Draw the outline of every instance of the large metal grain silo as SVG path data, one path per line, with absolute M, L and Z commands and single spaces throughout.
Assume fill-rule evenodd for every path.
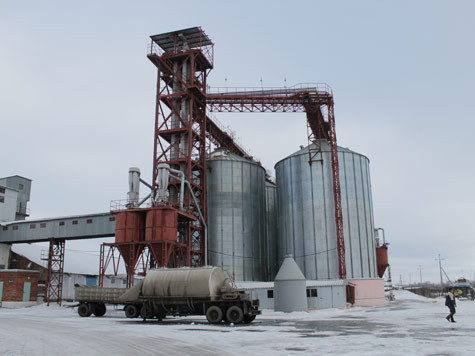
M 267 264 L 267 276 L 266 280 L 273 280 L 278 271 L 279 265 L 277 254 L 277 246 L 278 230 L 277 225 L 278 221 L 277 216 L 277 185 L 267 181 L 266 184 L 266 249 L 265 253 Z
M 266 222 L 265 218 L 266 210 L 265 171 L 261 166 L 235 155 L 224 149 L 218 149 L 211 154 L 208 161 L 207 182 L 208 234 L 208 252 L 210 265 L 222 267 L 236 280 L 263 281 L 267 275 L 267 268 L 265 256 L 265 250 Z
M 338 278 L 338 268 L 336 232 L 334 216 L 334 204 L 330 148 L 328 142 L 321 140 L 322 162 L 313 162 L 310 166 L 307 146 L 275 164 L 277 185 L 279 230 L 278 249 L 279 260 L 282 261 L 285 255 L 292 254 L 295 260 L 307 279 L 327 279 Z M 347 278 L 377 278 L 375 253 L 373 211 L 368 157 L 338 146 L 339 171 L 346 255 Z

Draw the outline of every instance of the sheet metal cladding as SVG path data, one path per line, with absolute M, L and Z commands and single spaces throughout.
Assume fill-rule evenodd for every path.
M 278 261 L 277 250 L 278 223 L 277 212 L 277 186 L 270 182 L 266 182 L 266 249 L 267 275 L 267 280 L 272 281 L 279 270 L 280 265 Z
M 207 181 L 208 235 L 208 252 L 210 265 L 222 267 L 234 280 L 265 281 L 268 275 L 266 249 L 266 206 L 265 169 L 256 163 L 247 160 L 221 148 L 213 152 L 208 160 Z
M 334 214 L 334 203 L 330 148 L 327 141 L 321 140 L 313 144 L 320 143 L 321 153 L 315 158 L 322 160 L 309 163 L 308 147 L 305 147 L 275 164 L 277 189 L 278 223 L 278 259 L 281 263 L 286 255 L 291 254 L 307 279 L 338 279 L 338 261 L 336 233 Z M 374 233 L 373 209 L 370 178 L 369 158 L 346 148 L 338 147 L 339 171 L 346 255 L 347 278 L 377 278 Z

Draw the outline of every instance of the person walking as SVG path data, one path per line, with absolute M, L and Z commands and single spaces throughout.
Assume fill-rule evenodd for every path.
M 445 305 L 449 308 L 450 312 L 450 314 L 445 318 L 450 322 L 456 322 L 453 317 L 456 312 L 456 304 L 454 292 L 454 288 L 450 286 L 448 294 L 446 296 Z

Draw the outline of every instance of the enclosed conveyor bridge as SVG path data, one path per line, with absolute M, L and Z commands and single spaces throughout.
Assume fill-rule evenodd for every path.
M 96 214 L 79 215 L 32 220 L 28 220 L 5 222 L 0 222 L 0 243 L 14 244 L 19 243 L 26 243 L 45 242 L 53 240 L 62 240 L 87 239 L 107 237 L 115 236 L 115 214 L 107 213 L 100 213 Z

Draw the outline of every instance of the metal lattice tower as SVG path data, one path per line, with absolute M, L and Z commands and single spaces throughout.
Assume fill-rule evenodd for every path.
M 207 77 L 213 66 L 214 45 L 201 28 L 196 27 L 152 36 L 147 58 L 157 67 L 157 81 L 154 142 L 152 197 L 152 210 L 164 204 L 159 195 L 158 168 L 160 164 L 167 164 L 173 169 L 183 172 L 186 180 L 190 182 L 192 189 L 191 193 L 187 190 L 184 197 L 184 212 L 198 217 L 198 206 L 207 222 L 206 185 L 206 164 L 207 140 L 219 147 L 225 147 L 234 153 L 247 159 L 253 160 L 234 140 L 232 136 L 224 131 L 206 115 L 206 110 L 221 112 L 306 112 L 309 147 L 309 164 L 323 164 L 319 140 L 324 139 L 329 142 L 331 149 L 331 161 L 339 269 L 339 278 L 346 279 L 345 247 L 344 242 L 338 158 L 335 125 L 333 95 L 328 85 L 303 86 L 288 88 L 253 89 L 227 90 L 207 93 Z M 151 247 L 153 254 L 153 260 L 161 266 L 175 265 L 198 266 L 205 264 L 205 232 L 200 220 L 190 220 L 183 225 L 170 251 L 163 243 Z M 177 208 L 180 181 L 172 178 L 168 184 L 169 200 L 165 205 Z M 197 199 L 196 205 L 190 193 Z M 102 265 L 103 274 L 105 269 Z
M 47 279 L 45 289 L 45 294 L 47 305 L 49 306 L 51 302 L 55 302 L 61 305 L 62 301 L 63 277 L 64 265 L 65 240 L 56 240 L 52 239 L 50 242 L 47 261 L 48 261 L 48 266 Z
M 153 193 L 152 200 L 156 202 L 158 186 L 157 182 L 158 172 L 157 166 L 161 163 L 169 164 L 171 168 L 184 172 L 186 178 L 190 183 L 200 209 L 206 222 L 207 214 L 206 191 L 206 81 L 208 73 L 213 67 L 213 44 L 201 28 L 195 27 L 187 29 L 151 36 L 152 40 L 148 57 L 158 70 L 156 104 L 153 173 Z M 186 235 L 180 238 L 187 244 L 186 259 L 183 264 L 189 266 L 199 266 L 204 264 L 204 228 L 200 222 L 196 221 L 188 224 Z M 169 184 L 171 206 L 178 206 L 178 194 L 180 181 L 172 179 Z M 187 190 L 184 199 L 185 212 L 197 215 L 197 208 Z

